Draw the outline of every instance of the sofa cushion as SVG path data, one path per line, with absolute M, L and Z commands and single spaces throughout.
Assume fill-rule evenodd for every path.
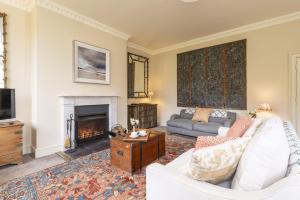
M 220 124 L 224 125 L 224 124 L 228 119 L 229 118 L 224 118 L 214 117 L 210 116 L 208 120 L 210 122 L 220 123 Z
M 249 137 L 244 137 L 242 138 L 238 138 L 234 140 L 228 141 L 222 144 L 217 145 L 204 148 L 198 149 L 193 152 L 191 160 L 189 170 L 188 168 L 187 174 L 192 178 L 198 180 L 205 181 L 216 184 L 224 181 L 229 179 L 233 175 L 235 171 L 241 156 L 248 143 L 250 139 Z
M 182 109 L 180 113 L 180 118 L 186 119 L 190 119 L 191 120 L 193 116 L 194 113 L 192 113 L 186 112 L 186 109 Z
M 298 136 L 293 126 L 290 122 L 284 122 L 283 125 L 286 135 L 290 150 L 290 154 L 289 159 L 287 171 L 287 176 L 291 174 L 299 174 L 300 172 L 300 141 Z
M 246 118 L 240 118 L 236 120 L 236 121 L 229 130 L 226 136 L 231 137 L 241 137 L 246 131 L 251 124 L 253 122 L 250 119 Z
M 192 130 L 193 126 L 193 122 L 189 119 L 184 119 L 180 118 L 178 119 L 168 120 L 167 123 L 168 126 L 176 127 L 178 128 L 182 128 L 190 130 Z
M 247 191 L 260 190 L 269 186 L 285 176 L 287 168 L 289 156 L 289 149 L 287 141 L 283 127 L 282 122 L 279 118 L 270 118 L 264 122 L 259 128 L 253 138 L 250 142 L 241 158 L 235 175 L 232 184 L 232 189 L 244 190 Z
M 214 136 L 198 136 L 197 139 L 195 146 L 195 149 L 198 149 L 207 147 L 216 145 L 221 144 L 228 141 L 233 140 L 238 138 L 236 137 L 230 137 Z
M 195 122 L 193 125 L 193 130 L 204 132 L 217 134 L 218 132 L 219 127 L 220 127 L 223 125 L 218 123 L 212 122 L 207 122 L 209 123 L 201 122 Z
M 193 116 L 192 120 L 195 121 L 200 121 L 208 123 L 209 118 L 210 114 L 212 111 L 212 109 L 210 108 L 199 108 L 197 107 Z

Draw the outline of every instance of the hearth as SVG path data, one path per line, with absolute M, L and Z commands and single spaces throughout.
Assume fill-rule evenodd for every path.
M 78 146 L 80 146 L 87 142 L 94 141 L 99 141 L 103 139 L 107 139 L 108 137 L 109 123 L 109 106 L 110 105 L 107 104 L 103 105 L 93 105 L 75 106 L 75 141 Z

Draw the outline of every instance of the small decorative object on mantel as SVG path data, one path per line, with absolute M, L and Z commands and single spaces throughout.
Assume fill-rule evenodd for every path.
M 138 119 L 130 118 L 130 122 L 132 126 L 132 131 L 135 132 L 135 130 L 138 126 L 139 124 L 139 120 Z
M 102 84 L 110 84 L 110 60 L 109 62 L 110 56 L 110 52 L 106 49 L 101 48 L 84 43 L 78 41 L 74 41 L 74 81 L 77 82 L 95 83 Z

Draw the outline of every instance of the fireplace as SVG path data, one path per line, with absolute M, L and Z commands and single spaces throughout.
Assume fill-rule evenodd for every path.
M 93 105 L 75 106 L 75 141 L 78 146 L 80 146 L 87 142 L 93 141 L 97 141 L 103 139 L 107 139 L 108 135 L 107 131 L 109 130 L 109 106 L 110 105 L 107 104 L 103 105 Z

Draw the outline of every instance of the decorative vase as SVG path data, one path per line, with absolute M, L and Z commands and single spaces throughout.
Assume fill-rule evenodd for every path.
M 135 132 L 136 130 L 135 129 L 135 125 L 132 126 L 132 131 Z

